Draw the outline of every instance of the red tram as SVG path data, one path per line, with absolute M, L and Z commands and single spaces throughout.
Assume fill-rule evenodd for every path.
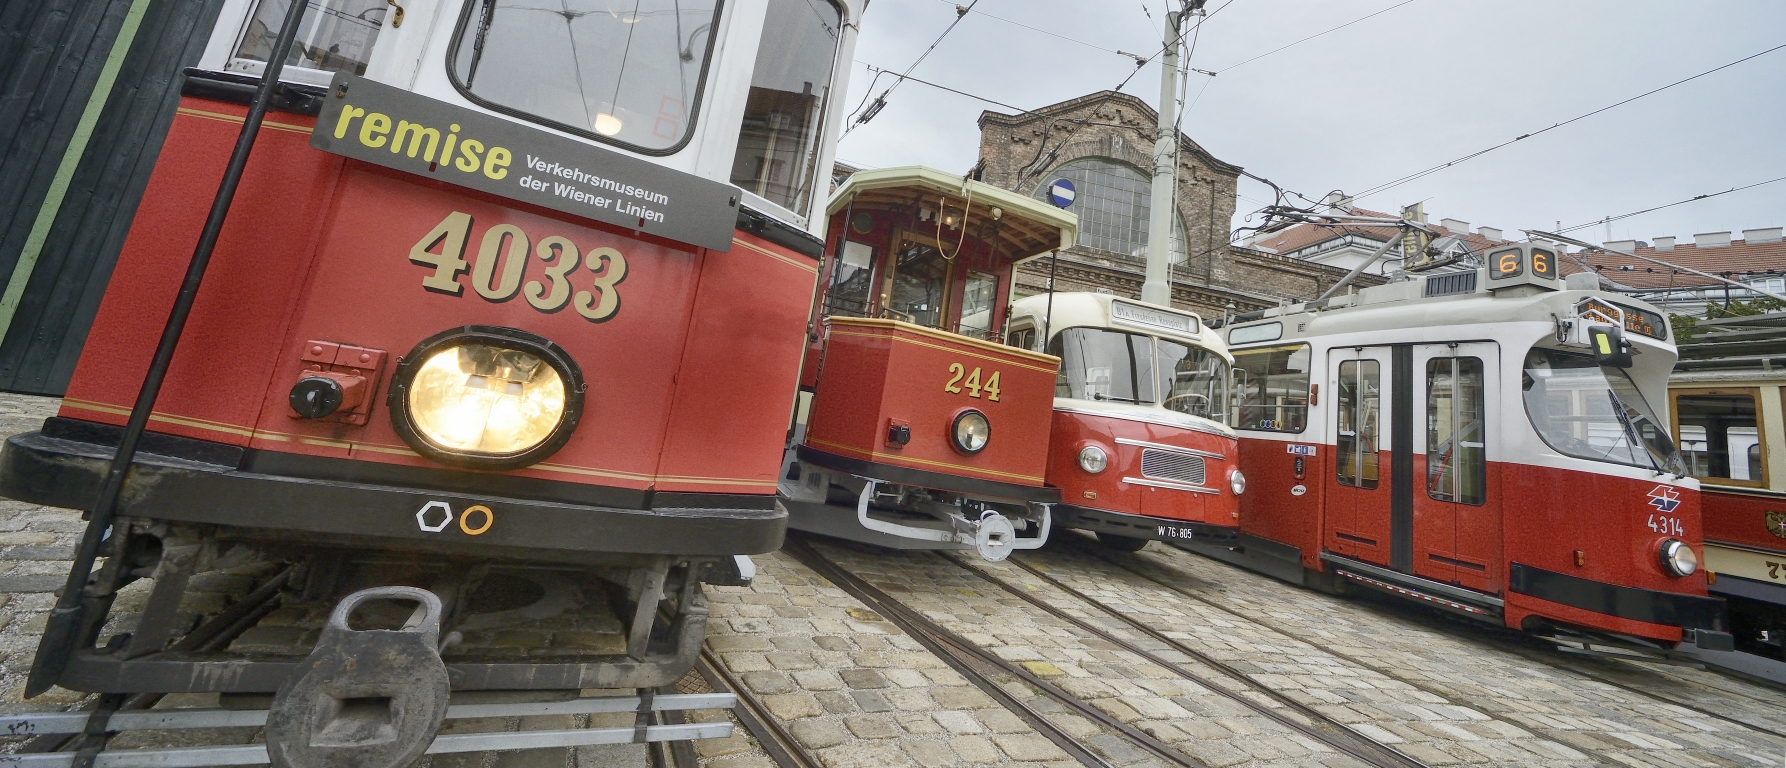
M 1452 612 L 1513 627 L 1667 650 L 1689 636 L 1703 648 L 1730 649 L 1722 600 L 1706 596 L 1698 480 L 1691 478 L 1667 430 L 1666 385 L 1676 358 L 1667 321 L 1652 307 L 1596 290 L 1592 273 L 1565 282 L 1555 277 L 1555 250 L 1525 243 L 1488 253 L 1486 270 L 1423 274 L 1329 299 L 1239 316 L 1226 328 L 1236 373 L 1235 421 L 1250 487 L 1242 502 L 1238 547 L 1189 547 L 1296 583 L 1334 589 L 1355 586 L 1392 593 Z
M 750 3 L 578 0 L 563 11 L 503 0 L 418 4 L 365 0 L 315 2 L 287 52 L 274 43 L 287 1 L 228 2 L 199 69 L 188 71 L 180 105 L 58 417 L 8 442 L 0 459 L 0 493 L 34 503 L 85 508 L 103 479 L 225 166 L 268 57 L 283 56 L 286 69 L 153 410 L 106 545 L 109 558 L 77 602 L 72 648 L 44 647 L 31 685 L 111 693 L 199 691 L 275 692 L 299 660 L 198 655 L 173 643 L 191 627 L 175 617 L 189 575 L 234 545 L 295 565 L 285 589 L 325 593 L 341 570 L 367 558 L 434 557 L 461 564 L 444 592 L 447 635 L 461 597 L 496 563 L 544 563 L 603 582 L 622 627 L 620 647 L 530 660 L 443 650 L 454 689 L 656 688 L 682 677 L 700 651 L 707 610 L 700 583 L 744 578 L 737 556 L 777 550 L 788 522 L 774 494 L 822 244 L 824 194 L 843 83 L 863 0 L 772 0 Z M 108 635 L 118 589 L 152 573 L 155 588 L 133 633 Z
M 1057 293 L 1029 297 L 1014 304 L 1009 335 L 1013 347 L 1043 349 L 1062 360 L 1054 401 L 1046 482 L 1063 494 L 1055 516 L 1055 525 L 1092 531 L 1104 547 L 1136 552 L 1152 540 L 1231 544 L 1238 530 L 1240 495 L 1246 490 L 1235 433 L 1227 426 L 1231 359 L 1218 331 L 1204 327 L 1196 314 L 1101 294 Z
M 779 492 L 794 528 L 898 548 L 941 549 L 972 548 L 993 561 L 1045 542 L 1058 492 L 1045 485 L 1050 400 L 1059 358 L 1002 344 L 1015 265 L 1072 243 L 1077 217 L 1008 191 L 922 167 L 859 172 L 830 197 L 829 254 Z

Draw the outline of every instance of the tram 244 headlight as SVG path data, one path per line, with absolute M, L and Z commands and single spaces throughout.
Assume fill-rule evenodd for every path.
M 1662 564 L 1669 574 L 1676 577 L 1683 577 L 1691 575 L 1697 571 L 1699 564 L 1697 555 L 1688 544 L 1676 539 L 1668 539 L 1663 541 L 1659 549 L 1659 553 Z
M 990 426 L 987 417 L 979 411 L 970 409 L 962 412 L 955 417 L 950 430 L 952 443 L 956 449 L 965 454 L 976 454 L 985 448 L 990 438 Z
M 542 338 L 512 329 L 473 327 L 434 336 L 417 347 L 399 371 L 392 394 L 397 430 L 416 451 L 443 463 L 484 468 L 512 468 L 540 461 L 565 443 L 582 407 L 582 376 L 561 348 Z

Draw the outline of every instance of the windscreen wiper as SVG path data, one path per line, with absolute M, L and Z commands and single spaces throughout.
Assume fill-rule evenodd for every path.
M 493 22 L 493 18 L 497 0 L 485 0 L 484 12 L 481 17 L 475 38 L 473 55 L 469 65 L 465 87 L 469 90 L 473 85 L 480 60 L 485 48 L 487 34 Z
M 1659 473 L 1664 473 L 1646 444 L 1636 430 L 1623 403 L 1612 390 L 1608 388 L 1607 393 L 1615 415 L 1618 419 L 1625 433 L 1626 439 L 1632 442 L 1634 448 L 1641 448 L 1644 456 L 1650 461 L 1653 470 Z

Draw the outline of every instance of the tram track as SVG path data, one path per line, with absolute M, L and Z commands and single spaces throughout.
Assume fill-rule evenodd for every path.
M 1254 625 L 1264 627 L 1281 636 L 1306 644 L 1347 662 L 1378 673 L 1444 699 L 1454 705 L 1475 708 L 1472 704 L 1460 702 L 1447 693 L 1382 665 L 1378 665 L 1253 616 L 1244 615 L 1218 603 L 1105 554 L 1080 552 L 1109 565 L 1116 567 L 1174 593 Z M 1553 669 L 1581 676 L 1670 706 L 1677 707 L 1755 732 L 1786 740 L 1786 732 L 1756 724 L 1598 675 L 1578 667 L 1563 665 L 1513 641 L 1487 640 L 1492 646 Z
M 944 627 L 837 565 L 803 538 L 789 537 L 782 550 L 898 627 L 959 674 L 1087 768 L 1115 768 L 1112 764 L 1089 746 L 1006 689 L 995 677 L 1001 675 L 1018 680 L 1070 711 L 1166 763 L 1184 768 L 1208 768 L 1206 764 L 1111 716 L 1101 710 Z
M 1011 557 L 1007 561 L 1081 602 L 1121 622 L 1132 629 L 1236 680 L 1281 706 L 1307 718 L 1307 724 L 1158 655 L 1081 618 L 1073 616 L 1009 582 L 949 555 L 938 555 L 943 559 L 973 574 L 1046 613 L 1153 663 L 1274 721 L 1372 766 L 1426 768 L 1426 764 L 1388 745 L 1363 735 L 1223 661 L 1193 648 L 1059 581 L 1028 564 Z

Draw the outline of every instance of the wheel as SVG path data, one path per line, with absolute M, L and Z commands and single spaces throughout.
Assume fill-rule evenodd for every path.
M 1148 544 L 1149 540 L 1140 538 L 1121 536 L 1097 531 L 1096 537 L 1099 544 L 1103 547 L 1111 550 L 1128 553 L 1138 552 Z

